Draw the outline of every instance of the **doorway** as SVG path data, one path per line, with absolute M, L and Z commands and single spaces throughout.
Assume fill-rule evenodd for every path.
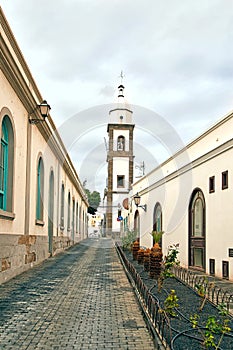
M 206 261 L 205 251 L 206 239 L 205 234 L 206 230 L 205 217 L 205 202 L 203 192 L 199 189 L 195 189 L 192 194 L 189 206 L 189 266 L 192 267 L 203 270 L 205 270 L 206 266 L 205 259 Z
M 50 172 L 49 187 L 49 196 L 48 215 L 48 249 L 50 254 L 52 255 L 53 253 L 53 226 L 54 208 L 54 175 L 53 171 Z

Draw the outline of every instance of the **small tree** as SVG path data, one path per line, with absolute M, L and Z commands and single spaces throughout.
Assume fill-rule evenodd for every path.
M 128 249 L 131 250 L 134 242 L 137 238 L 137 231 L 127 229 L 126 233 L 125 231 L 125 235 L 126 236 L 122 237 L 122 245 L 124 249 Z
M 89 189 L 85 189 L 86 194 L 87 194 L 89 205 L 88 212 L 93 215 L 94 215 L 100 203 L 101 199 L 100 193 L 96 191 L 90 192 L 90 190 Z
M 175 244 L 168 247 L 168 253 L 165 257 L 162 263 L 162 268 L 161 273 L 158 280 L 158 291 L 161 291 L 162 286 L 165 279 L 170 277 L 174 277 L 174 275 L 172 272 L 172 267 L 179 265 L 179 261 L 177 257 L 179 250 L 178 251 L 179 244 Z
M 219 349 L 223 339 L 224 335 L 230 333 L 231 329 L 229 325 L 230 320 L 226 317 L 228 314 L 225 304 L 220 304 L 218 307 L 219 315 L 219 319 L 215 316 L 209 316 L 204 326 L 199 324 L 199 320 L 200 316 L 196 314 L 190 316 L 190 320 L 193 328 L 197 329 L 201 335 L 202 339 L 202 344 L 206 349 L 210 348 Z
M 167 256 L 165 256 L 163 263 L 163 269 L 162 274 L 164 278 L 173 277 L 174 277 L 174 275 L 171 270 L 172 268 L 173 267 L 179 265 L 179 261 L 177 257 L 179 252 L 178 247 L 179 249 L 179 244 L 174 244 L 168 247 L 168 252 Z
M 179 305 L 178 304 L 178 300 L 179 300 L 176 294 L 175 290 L 171 290 L 164 303 L 164 310 L 169 316 L 174 317 L 176 316 L 175 307 L 176 309 Z

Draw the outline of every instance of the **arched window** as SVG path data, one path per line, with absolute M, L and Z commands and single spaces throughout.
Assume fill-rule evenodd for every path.
M 137 210 L 135 211 L 134 220 L 134 231 L 137 232 L 137 237 L 140 237 L 140 220 L 139 211 Z
M 195 197 L 192 204 L 192 219 L 193 224 L 192 235 L 194 237 L 203 237 L 204 235 L 204 201 L 201 192 L 198 192 Z
M 54 220 L 54 173 L 51 169 L 50 173 L 49 182 L 49 189 L 48 208 L 48 229 L 49 247 L 49 253 L 52 254 L 53 252 L 53 238 Z
M 205 269 L 205 202 L 203 193 L 200 189 L 196 189 L 193 193 L 190 201 L 189 210 L 189 265 L 198 268 Z
M 85 214 L 83 209 L 82 220 L 82 237 L 85 238 Z
M 44 191 L 44 167 L 42 157 L 40 157 L 38 162 L 37 171 L 37 191 L 36 210 L 36 219 L 40 221 L 43 221 L 43 209 Z
M 73 199 L 72 204 L 72 224 L 71 222 L 72 228 L 72 234 L 71 232 L 72 239 L 74 242 L 75 231 L 74 233 L 75 229 L 75 199 Z
M 120 135 L 117 139 L 117 150 L 120 151 L 124 151 L 125 149 L 125 137 L 121 135 L 121 137 Z
M 70 191 L 68 194 L 68 204 L 67 211 L 68 209 L 67 214 L 67 231 L 70 231 L 71 230 L 70 223 L 70 212 L 71 200 Z
M 61 189 L 61 203 L 60 218 L 60 229 L 63 230 L 64 230 L 64 205 L 65 191 L 64 184 L 62 184 Z
M 0 161 L 0 209 L 7 211 L 12 211 L 12 205 L 13 183 L 13 174 L 14 152 L 14 138 L 12 125 L 10 120 L 8 116 L 5 116 L 2 121 L 1 130 L 1 138 Z
M 160 203 L 157 202 L 154 208 L 153 226 L 153 231 L 157 231 L 158 232 L 162 231 L 162 209 Z
M 79 219 L 78 221 L 79 215 L 79 210 L 78 201 L 76 204 L 76 233 L 78 233 L 79 227 Z
M 153 221 L 153 231 L 161 232 L 162 230 L 162 208 L 160 203 L 158 202 L 157 202 L 154 208 Z M 162 239 L 161 237 L 159 244 L 162 248 Z M 153 244 L 155 243 L 153 240 Z
M 82 233 L 82 229 L 81 222 L 82 224 L 81 210 L 81 206 L 79 206 L 79 232 L 80 236 Z

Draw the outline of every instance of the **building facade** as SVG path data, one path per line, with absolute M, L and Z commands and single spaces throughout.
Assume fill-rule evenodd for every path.
M 42 118 L 38 107 L 43 100 L 6 19 L 0 7 L 0 60 L 1 64 L 0 79 L 0 116 L 1 138 L 0 161 L 0 283 L 18 274 L 75 243 L 87 237 L 87 210 L 88 204 L 86 195 L 75 169 L 50 115 L 42 123 L 37 120 Z M 38 119 L 32 123 L 31 119 Z
M 182 266 L 227 279 L 233 280 L 233 236 L 232 232 L 233 224 L 233 187 L 232 183 L 233 171 L 233 140 L 232 136 L 233 124 L 233 113 L 231 112 L 192 142 L 161 164 L 148 174 L 133 184 L 133 189 L 130 200 L 130 210 L 124 214 L 130 216 L 131 228 L 138 228 L 140 232 L 140 245 L 148 247 L 152 247 L 152 237 L 149 233 L 153 230 L 164 231 L 162 242 L 163 252 L 166 256 L 168 246 L 179 243 L 179 258 Z M 146 211 L 141 208 L 135 206 L 133 198 L 137 191 L 141 198 L 141 204 L 146 205 Z

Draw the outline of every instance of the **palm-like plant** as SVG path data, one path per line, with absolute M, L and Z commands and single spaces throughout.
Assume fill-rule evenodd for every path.
M 149 234 L 151 234 L 155 243 L 160 243 L 162 238 L 162 236 L 164 233 L 164 231 L 153 231 Z

